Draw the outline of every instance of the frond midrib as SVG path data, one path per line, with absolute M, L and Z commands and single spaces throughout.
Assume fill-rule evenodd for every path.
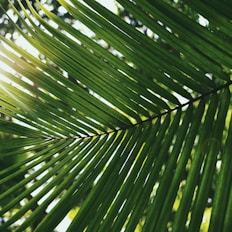
M 43 136 L 33 136 L 29 138 L 35 138 L 44 139 L 48 141 L 51 140 L 55 140 L 59 141 L 60 140 L 72 140 L 81 139 L 92 138 L 96 137 L 103 136 L 119 132 L 120 131 L 127 130 L 132 128 L 143 124 L 148 122 L 152 122 L 154 120 L 171 113 L 182 109 L 185 107 L 190 105 L 198 101 L 205 99 L 211 95 L 216 94 L 220 91 L 229 87 L 232 85 L 232 80 L 229 80 L 229 81 L 203 94 L 191 99 L 188 101 L 175 107 L 171 108 L 168 110 L 161 112 L 160 113 L 139 122 L 134 123 L 129 126 L 125 127 L 115 128 L 114 130 L 110 130 L 99 133 L 83 136 L 67 136 L 59 137 L 51 136 L 47 137 Z

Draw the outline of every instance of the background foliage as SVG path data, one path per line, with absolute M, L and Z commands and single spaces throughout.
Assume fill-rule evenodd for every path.
M 2 231 L 53 231 L 60 222 L 68 215 L 72 219 L 67 231 L 213 231 L 229 231 L 232 226 L 232 174 L 230 153 L 232 144 L 231 95 L 231 3 L 218 1 L 140 1 L 118 1 L 119 12 L 117 16 L 95 1 L 69 1 L 59 0 L 45 3 L 44 1 L 19 1 L 10 6 L 16 16 L 17 20 L 3 16 L 2 20 L 7 20 L 2 29 L 0 60 L 13 70 L 12 73 L 2 66 L 0 70 L 3 77 L 0 81 L 0 126 L 1 130 L 0 149 L 0 211 Z M 38 52 L 33 55 L 16 44 L 10 35 L 16 29 Z M 8 8 L 7 4 L 3 0 L 3 7 Z M 81 23 L 86 30 L 78 28 Z

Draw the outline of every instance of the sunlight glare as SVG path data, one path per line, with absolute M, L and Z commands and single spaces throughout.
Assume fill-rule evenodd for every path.
M 103 6 L 107 8 L 109 10 L 114 13 L 117 13 L 118 11 L 118 9 L 115 1 L 113 0 L 97 0 L 97 2 L 98 2 Z

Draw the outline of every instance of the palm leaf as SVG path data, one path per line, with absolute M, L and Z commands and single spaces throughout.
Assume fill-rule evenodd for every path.
M 75 20 L 84 24 L 96 38 L 103 40 L 112 49 L 106 49 L 99 42 L 47 10 L 44 6 L 37 2 L 38 8 L 34 9 L 27 0 L 27 10 L 20 4 L 26 19 L 13 7 L 25 29 L 16 27 L 23 37 L 45 57 L 47 61 L 32 55 L 5 37 L 1 37 L 1 61 L 13 69 L 14 73 L 1 68 L 1 72 L 7 79 L 1 80 L 0 100 L 1 126 L 0 155 L 1 163 L 0 177 L 1 175 L 0 216 L 6 221 L 1 224 L 1 231 L 52 231 L 76 207 L 76 212 L 67 231 L 208 231 L 230 231 L 232 211 L 232 174 L 230 153 L 232 146 L 231 92 L 231 16 L 230 3 L 215 1 L 182 1 L 188 8 L 208 19 L 209 25 L 205 27 L 169 1 L 117 1 L 150 31 L 152 35 L 144 34 L 95 1 L 58 1 Z M 42 11 L 47 16 L 47 20 L 38 13 Z M 204 221 L 210 219 L 209 225 Z

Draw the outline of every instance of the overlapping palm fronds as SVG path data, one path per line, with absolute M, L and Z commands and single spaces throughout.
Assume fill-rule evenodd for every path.
M 71 210 L 77 209 L 66 231 L 143 231 L 147 232 L 160 231 L 219 231 L 228 232 L 232 227 L 232 155 L 231 83 L 232 50 L 231 45 L 231 9 L 228 4 L 217 1 L 182 1 L 183 5 L 208 20 L 208 26 L 203 26 L 170 1 L 118 1 L 118 3 L 147 29 L 150 33 L 143 33 L 114 14 L 95 1 L 58 0 L 73 18 L 87 27 L 95 37 L 100 39 L 108 45 L 108 49 L 101 45 L 98 40 L 89 37 L 72 25 L 50 12 L 41 4 L 35 9 L 27 1 L 27 10 L 21 5 L 24 15 L 14 9 L 25 29 L 18 29 L 21 34 L 47 60 L 32 55 L 5 37 L 1 37 L 1 60 L 15 71 L 10 73 L 1 67 L 1 72 L 7 79 L 0 80 L 0 112 L 2 116 L 0 120 L 1 137 L 0 144 L 0 180 L 1 192 L 0 199 L 1 231 L 53 231 Z M 42 10 L 47 18 L 39 16 Z

